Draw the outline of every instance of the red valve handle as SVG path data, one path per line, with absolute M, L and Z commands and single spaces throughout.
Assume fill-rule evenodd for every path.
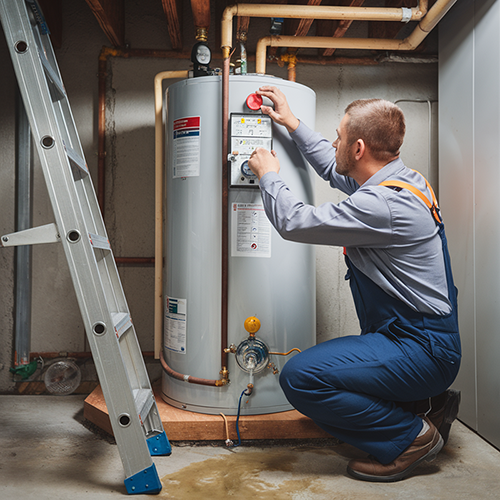
M 249 109 L 255 111 L 259 110 L 263 103 L 263 100 L 261 96 L 257 94 L 253 93 L 248 96 L 246 100 L 246 104 Z

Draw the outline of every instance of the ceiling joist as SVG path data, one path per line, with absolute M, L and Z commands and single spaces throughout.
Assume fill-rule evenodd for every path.
M 339 20 L 335 30 L 332 36 L 339 38 L 343 37 L 351 25 L 353 21 L 351 20 Z M 353 0 L 349 3 L 351 7 L 360 7 L 364 4 L 364 0 Z M 329 56 L 333 55 L 335 48 L 324 49 L 323 56 Z
M 168 30 L 171 44 L 173 50 L 182 50 L 182 5 L 180 0 L 162 0 L 162 5 L 167 21 Z
M 124 46 L 125 17 L 124 14 L 124 0 L 86 0 L 86 1 L 112 45 L 116 47 L 120 47 Z

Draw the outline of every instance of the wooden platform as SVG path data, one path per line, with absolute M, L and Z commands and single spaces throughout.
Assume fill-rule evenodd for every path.
M 293 409 L 292 411 L 270 414 L 247 416 L 240 416 L 239 427 L 241 439 L 261 440 L 274 439 L 303 439 L 328 438 L 332 437 L 317 426 L 313 421 Z M 223 417 L 219 415 L 208 415 L 181 410 L 173 407 L 164 402 L 160 395 L 160 387 L 154 389 L 158 408 L 165 431 L 170 441 L 204 441 L 226 440 L 226 431 Z M 84 403 L 84 414 L 85 418 L 110 434 L 113 434 L 108 413 L 101 389 L 99 385 L 86 399 Z M 236 427 L 236 416 L 227 416 L 229 435 L 230 439 L 237 440 Z

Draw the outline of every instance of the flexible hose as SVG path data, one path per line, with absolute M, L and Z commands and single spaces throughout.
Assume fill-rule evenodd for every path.
M 247 394 L 246 393 L 247 389 L 243 390 L 239 398 L 237 415 L 236 424 L 236 429 L 238 440 L 234 445 L 233 447 L 235 447 L 240 446 L 241 442 L 240 434 L 239 429 L 239 422 L 241 403 L 242 397 Z

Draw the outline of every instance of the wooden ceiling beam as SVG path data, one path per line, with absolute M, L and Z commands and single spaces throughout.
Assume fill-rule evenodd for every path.
M 86 1 L 112 45 L 116 47 L 121 47 L 125 45 L 124 40 L 125 25 L 124 6 L 124 0 L 86 0 Z
M 306 36 L 314 20 L 315 19 L 301 19 L 297 27 L 296 31 L 295 36 Z M 308 5 L 315 6 L 321 4 L 322 0 L 308 0 L 307 6 Z
M 353 21 L 351 20 L 343 20 L 339 21 L 335 30 L 332 37 L 339 38 L 343 37 L 351 25 Z M 364 4 L 364 0 L 350 0 L 350 7 L 359 7 Z M 324 49 L 323 56 L 330 56 L 334 54 L 335 48 Z
M 171 44 L 173 50 L 182 50 L 183 46 L 182 41 L 182 5 L 180 0 L 162 0 L 162 5 L 167 21 L 168 30 Z
M 306 19 L 286 18 L 285 21 L 285 34 L 293 36 L 306 36 L 314 20 L 315 19 Z M 311 6 L 315 5 L 320 5 L 322 0 L 308 0 L 306 4 Z M 304 2 L 301 3 L 304 4 Z

